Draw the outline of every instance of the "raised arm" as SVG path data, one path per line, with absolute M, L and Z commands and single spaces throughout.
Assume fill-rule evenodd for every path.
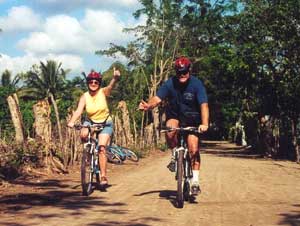
M 115 69 L 115 66 L 113 69 L 113 77 L 108 86 L 104 87 L 103 89 L 105 96 L 109 96 L 111 92 L 111 91 L 115 85 L 116 83 L 119 79 L 121 75 L 120 71 Z

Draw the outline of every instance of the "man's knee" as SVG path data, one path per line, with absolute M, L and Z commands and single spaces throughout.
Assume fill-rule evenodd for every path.
M 177 146 L 177 133 L 176 131 L 172 131 L 167 133 L 166 134 L 166 140 L 169 147 L 169 148 L 173 148 Z M 179 121 L 176 119 L 168 119 L 166 123 L 166 126 L 169 127 L 175 128 L 179 126 Z

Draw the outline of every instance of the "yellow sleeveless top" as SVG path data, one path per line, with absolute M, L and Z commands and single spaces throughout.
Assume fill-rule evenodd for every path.
M 109 114 L 109 109 L 107 103 L 106 97 L 104 93 L 102 87 L 97 93 L 95 96 L 91 96 L 88 91 L 84 93 L 86 104 L 86 106 L 85 106 L 88 117 L 94 122 L 99 123 L 104 122 L 106 119 L 111 120 L 111 118 Z

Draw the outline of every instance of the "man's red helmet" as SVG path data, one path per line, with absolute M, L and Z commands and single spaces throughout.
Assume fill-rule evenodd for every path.
M 188 58 L 184 57 L 179 57 L 175 62 L 175 68 L 176 74 L 185 74 L 190 71 L 191 62 Z
M 88 75 L 86 79 L 87 79 L 87 83 L 88 82 L 92 80 L 97 80 L 100 84 L 102 80 L 102 76 L 101 74 L 97 72 L 92 70 Z

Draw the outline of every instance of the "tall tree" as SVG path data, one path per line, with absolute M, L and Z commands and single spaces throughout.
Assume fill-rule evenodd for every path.
M 244 107 L 243 109 L 247 108 L 248 112 L 256 112 L 260 115 L 271 115 L 272 118 L 283 122 L 287 120 L 292 122 L 290 131 L 294 132 L 293 139 L 296 142 L 298 135 L 296 127 L 299 117 L 299 59 L 300 49 L 295 47 L 299 45 L 300 36 L 299 29 L 300 19 L 299 15 L 300 1 L 287 1 L 240 1 L 243 10 L 238 15 L 231 17 L 230 23 L 225 27 L 228 29 L 227 41 L 236 55 L 235 62 L 240 62 L 236 65 L 233 60 L 230 66 L 233 70 L 234 77 L 233 81 L 239 89 L 239 100 L 243 99 Z M 299 145 L 295 142 L 294 143 L 297 159 L 299 159 Z M 279 133 L 276 131 L 276 139 L 279 140 Z
M 142 95 L 138 98 L 149 97 L 155 96 L 158 87 L 169 75 L 171 71 L 173 61 L 178 51 L 178 40 L 181 35 L 180 30 L 176 29 L 179 20 L 178 15 L 180 14 L 178 4 L 173 0 L 161 0 L 156 2 L 149 0 L 141 0 L 143 8 L 135 12 L 134 16 L 137 18 L 145 14 L 147 18 L 146 25 L 137 27 L 130 29 L 126 29 L 127 32 L 131 32 L 140 33 L 139 38 L 129 44 L 125 47 L 112 44 L 110 50 L 98 51 L 95 53 L 100 54 L 112 55 L 118 52 L 120 52 L 129 59 L 129 66 L 133 69 L 131 74 L 138 77 L 135 80 L 141 81 L 148 92 L 140 93 Z M 149 144 L 154 144 L 159 139 L 159 135 L 155 128 L 159 125 L 159 113 L 157 108 L 153 110 L 153 123 L 151 133 L 153 133 L 153 129 L 155 129 L 155 133 L 154 140 L 148 141 Z
M 28 88 L 27 90 L 27 94 L 37 99 L 49 99 L 54 108 L 58 130 L 60 144 L 61 146 L 63 142 L 61 126 L 60 117 L 56 101 L 59 97 L 60 92 L 63 90 L 65 82 L 65 77 L 68 72 L 61 68 L 62 63 L 58 63 L 52 60 L 48 60 L 46 64 L 41 61 L 39 66 L 34 66 L 31 71 L 28 72 L 26 76 L 25 82 Z

